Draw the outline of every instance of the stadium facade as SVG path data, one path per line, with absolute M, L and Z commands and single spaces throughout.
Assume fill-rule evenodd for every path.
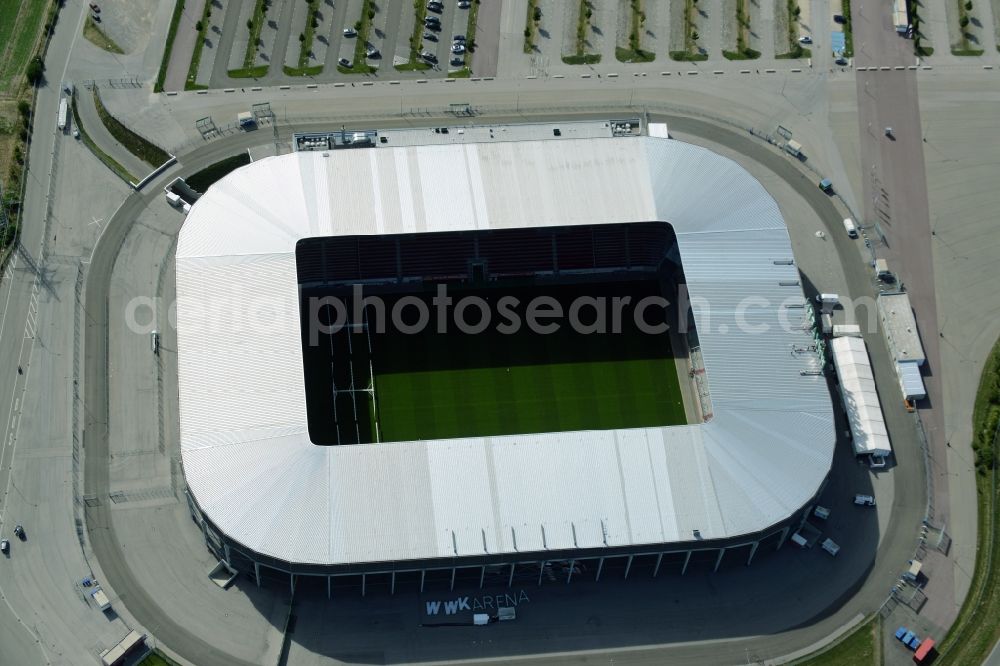
M 176 262 L 180 443 L 191 511 L 213 552 L 232 567 L 261 579 L 278 572 L 294 584 L 304 576 L 325 578 L 328 592 L 344 576 L 365 586 L 384 583 L 393 591 L 402 578 L 447 585 L 538 576 L 538 580 L 686 571 L 692 562 L 749 564 L 760 548 L 778 548 L 808 513 L 830 470 L 835 440 L 832 405 L 786 227 L 775 200 L 742 166 L 705 148 L 660 136 L 583 135 L 568 125 L 546 125 L 518 141 L 518 128 L 477 128 L 398 143 L 390 132 L 367 148 L 300 152 L 258 160 L 217 182 L 193 207 L 180 233 Z M 706 420 L 690 425 L 318 447 L 309 438 L 303 371 L 296 248 L 300 240 L 323 237 L 634 223 L 668 222 L 673 228 L 691 302 L 702 367 Z

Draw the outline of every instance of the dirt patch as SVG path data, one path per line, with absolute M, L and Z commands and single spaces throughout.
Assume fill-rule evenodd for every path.
M 737 33 L 736 10 L 736 0 L 723 0 L 722 5 L 722 22 L 721 43 L 723 50 L 732 51 L 737 51 Z
M 685 50 L 685 35 L 684 12 L 685 3 L 684 0 L 675 0 L 669 3 L 670 11 L 670 31 L 668 49 L 671 51 L 681 51 Z
M 788 5 L 787 0 L 774 0 L 774 23 L 773 28 L 774 50 L 775 54 L 784 54 L 789 52 L 790 46 L 788 38 L 789 20 Z

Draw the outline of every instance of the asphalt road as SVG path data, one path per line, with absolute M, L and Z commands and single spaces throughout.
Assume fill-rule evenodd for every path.
M 108 464 L 108 285 L 117 254 L 129 227 L 148 203 L 162 194 L 154 182 L 144 194 L 132 194 L 109 223 L 91 261 L 86 284 L 85 305 L 87 314 L 84 350 L 87 419 L 84 442 L 87 454 L 84 469 L 86 495 L 98 498 L 99 503 L 86 509 L 87 527 L 93 549 L 101 563 L 106 580 L 126 604 L 130 613 L 161 642 L 198 665 L 239 663 L 184 626 L 182 622 L 165 614 L 131 571 L 114 528 L 107 499 L 110 486 Z M 852 584 L 860 586 L 849 602 L 840 593 L 853 587 L 842 580 L 836 590 L 827 590 L 832 606 L 819 615 L 833 614 L 832 618 L 791 634 L 772 635 L 757 641 L 756 647 L 774 655 L 795 651 L 827 635 L 836 624 L 846 622 L 860 611 L 872 611 L 885 596 L 886 586 L 912 551 L 913 540 L 922 510 L 922 474 L 911 435 L 913 423 L 899 410 L 887 410 L 899 457 L 907 462 L 894 469 L 896 492 L 892 518 L 881 537 L 883 548 L 869 570 L 858 570 L 862 578 Z M 791 165 L 781 154 L 748 138 L 708 123 L 688 118 L 671 117 L 666 119 L 674 132 L 698 136 L 750 157 L 783 178 L 817 213 L 827 227 L 839 263 L 849 267 L 857 261 L 857 248 L 840 232 L 842 215 L 814 183 Z M 180 158 L 181 165 L 162 178 L 168 179 L 178 172 L 190 173 L 265 139 L 261 133 L 248 133 L 209 143 Z M 684 660 L 712 660 L 720 648 L 707 645 L 659 647 L 646 655 L 648 661 L 683 655 Z M 880 339 L 869 340 L 876 362 L 879 383 L 892 381 Z M 869 293 L 872 286 L 863 271 L 846 271 L 851 295 Z M 512 118 L 479 118 L 483 122 L 511 122 Z M 858 545 L 859 553 L 876 545 Z
M 919 404 L 920 415 L 928 437 L 932 459 L 945 461 L 948 455 L 944 424 L 944 403 L 937 307 L 937 294 L 932 253 L 933 235 L 930 218 L 916 71 L 880 70 L 857 72 L 858 117 L 863 171 L 865 225 L 877 224 L 873 238 L 882 233 L 886 242 L 876 247 L 880 257 L 886 258 L 909 294 L 927 361 L 923 376 L 928 398 Z M 876 3 L 852 2 L 856 66 L 906 67 L 913 63 L 912 42 L 896 35 L 890 15 Z M 941 571 L 928 586 L 929 602 L 927 611 L 939 625 L 948 626 L 957 612 L 954 574 Z M 950 479 L 941 469 L 934 469 L 933 521 L 937 524 L 951 524 Z M 963 541 L 975 541 L 975 503 L 954 512 Z M 972 478 L 955 480 L 973 485 Z M 885 128 L 892 128 L 892 136 L 886 136 Z M 960 473 L 961 466 L 954 466 L 954 473 Z

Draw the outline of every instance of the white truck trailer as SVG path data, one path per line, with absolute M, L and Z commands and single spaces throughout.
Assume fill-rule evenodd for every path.
M 59 104 L 57 126 L 60 131 L 65 131 L 68 123 L 68 101 L 66 97 L 62 97 Z

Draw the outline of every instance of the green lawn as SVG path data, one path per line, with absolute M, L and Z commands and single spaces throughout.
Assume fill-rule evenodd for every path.
M 499 333 L 493 328 L 473 336 L 460 333 L 409 335 L 390 333 L 373 336 L 374 383 L 381 441 L 398 441 L 559 431 L 664 426 L 686 422 L 669 335 L 643 335 L 626 317 L 621 334 L 585 335 L 573 332 L 567 324 L 552 334 L 539 334 L 524 326 L 514 334 Z M 473 292 L 495 303 L 500 294 L 513 294 L 524 303 L 541 294 L 557 298 L 567 312 L 572 298 L 582 293 L 602 295 L 651 292 L 656 283 L 628 284 L 625 291 L 606 285 L 569 286 Z
M 15 86 L 23 84 L 22 74 L 32 55 L 46 11 L 50 4 L 44 0 L 0 0 L 0 36 L 0 89 L 0 93 L 13 92 Z
M 858 666 L 874 666 L 880 662 L 878 641 L 881 623 L 876 620 L 869 620 L 827 650 L 798 661 L 792 662 L 796 666 L 839 666 L 843 665 Z
M 673 358 L 660 358 L 626 361 L 588 361 L 539 365 L 521 365 L 376 375 L 376 392 L 382 441 L 397 441 L 578 430 L 660 426 L 685 422 Z

